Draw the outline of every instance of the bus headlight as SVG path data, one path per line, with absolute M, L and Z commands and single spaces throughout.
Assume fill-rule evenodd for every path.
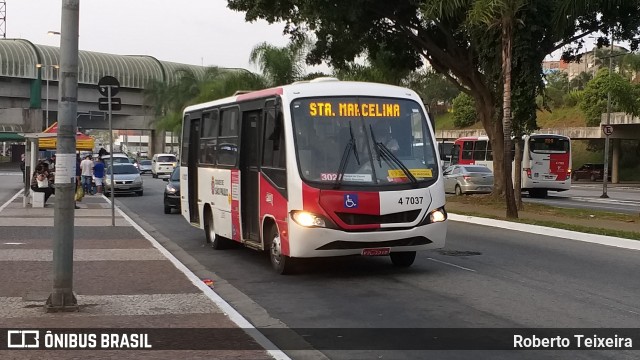
M 443 207 L 432 211 L 429 215 L 429 222 L 431 223 L 442 222 L 446 220 L 447 216 L 446 212 Z
M 326 223 L 324 218 L 305 211 L 292 211 L 291 214 L 292 219 L 298 224 L 305 227 L 326 227 Z

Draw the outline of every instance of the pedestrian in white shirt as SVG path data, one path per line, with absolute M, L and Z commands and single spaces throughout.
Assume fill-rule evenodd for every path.
M 91 155 L 88 155 L 80 164 L 82 179 L 82 184 L 85 194 L 89 194 L 92 186 L 93 168 L 94 165 L 91 159 Z

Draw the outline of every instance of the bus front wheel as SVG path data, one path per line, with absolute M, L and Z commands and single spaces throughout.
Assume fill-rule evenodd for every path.
M 288 256 L 282 254 L 282 249 L 280 236 L 276 225 L 271 225 L 269 232 L 269 245 L 268 245 L 270 260 L 272 265 L 274 269 L 277 273 L 282 275 L 291 274 L 295 272 L 296 264 L 295 259 Z
M 392 262 L 394 266 L 401 267 L 407 267 L 411 266 L 414 262 L 416 257 L 416 251 L 410 251 L 406 252 L 394 252 L 390 253 L 390 257 Z

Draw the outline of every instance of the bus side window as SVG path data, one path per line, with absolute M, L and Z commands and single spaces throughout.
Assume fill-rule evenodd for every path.
M 234 166 L 237 164 L 238 150 L 238 140 L 239 126 L 238 122 L 239 116 L 239 112 L 238 108 L 232 108 L 223 110 L 220 119 L 220 132 L 218 138 L 216 153 L 217 157 L 217 165 Z
M 214 165 L 216 160 L 216 151 L 217 139 L 219 128 L 219 113 L 217 109 L 212 112 L 208 112 L 203 114 L 202 132 L 200 146 L 200 163 L 205 164 Z
M 464 141 L 462 151 L 462 159 L 465 160 L 472 160 L 473 158 L 473 154 L 474 142 L 472 141 Z
M 459 163 L 460 151 L 460 145 L 456 144 L 455 144 L 452 149 L 451 152 L 452 157 L 451 158 L 451 165 L 454 165 Z
M 285 135 L 282 111 L 277 112 L 278 114 L 276 119 L 276 112 L 273 107 L 273 102 L 268 102 L 266 107 L 267 109 L 265 116 L 263 138 L 262 145 L 263 143 L 261 169 L 268 179 L 274 183 L 279 188 L 278 191 L 286 197 L 286 158 Z
M 489 161 L 493 161 L 493 155 L 492 151 L 491 144 L 489 141 L 487 145 L 487 149 L 486 160 Z
M 269 111 L 266 116 L 266 120 L 264 136 L 264 141 L 262 165 L 268 167 L 284 169 L 286 167 L 285 162 L 284 130 L 283 125 L 282 115 L 279 115 L 277 119 L 274 118 L 274 111 Z
M 480 140 L 475 143 L 474 154 L 473 159 L 477 161 L 484 161 L 485 159 L 487 145 L 487 141 L 483 140 Z

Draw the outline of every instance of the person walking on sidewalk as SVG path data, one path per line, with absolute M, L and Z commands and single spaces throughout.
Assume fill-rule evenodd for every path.
M 90 193 L 92 185 L 93 171 L 93 162 L 89 154 L 80 164 L 82 179 L 82 183 L 83 189 L 86 194 Z
M 95 182 L 97 189 L 97 194 L 102 194 L 103 190 L 103 179 L 105 175 L 104 168 L 104 163 L 102 159 L 100 158 L 99 157 L 94 165 L 93 172 Z

